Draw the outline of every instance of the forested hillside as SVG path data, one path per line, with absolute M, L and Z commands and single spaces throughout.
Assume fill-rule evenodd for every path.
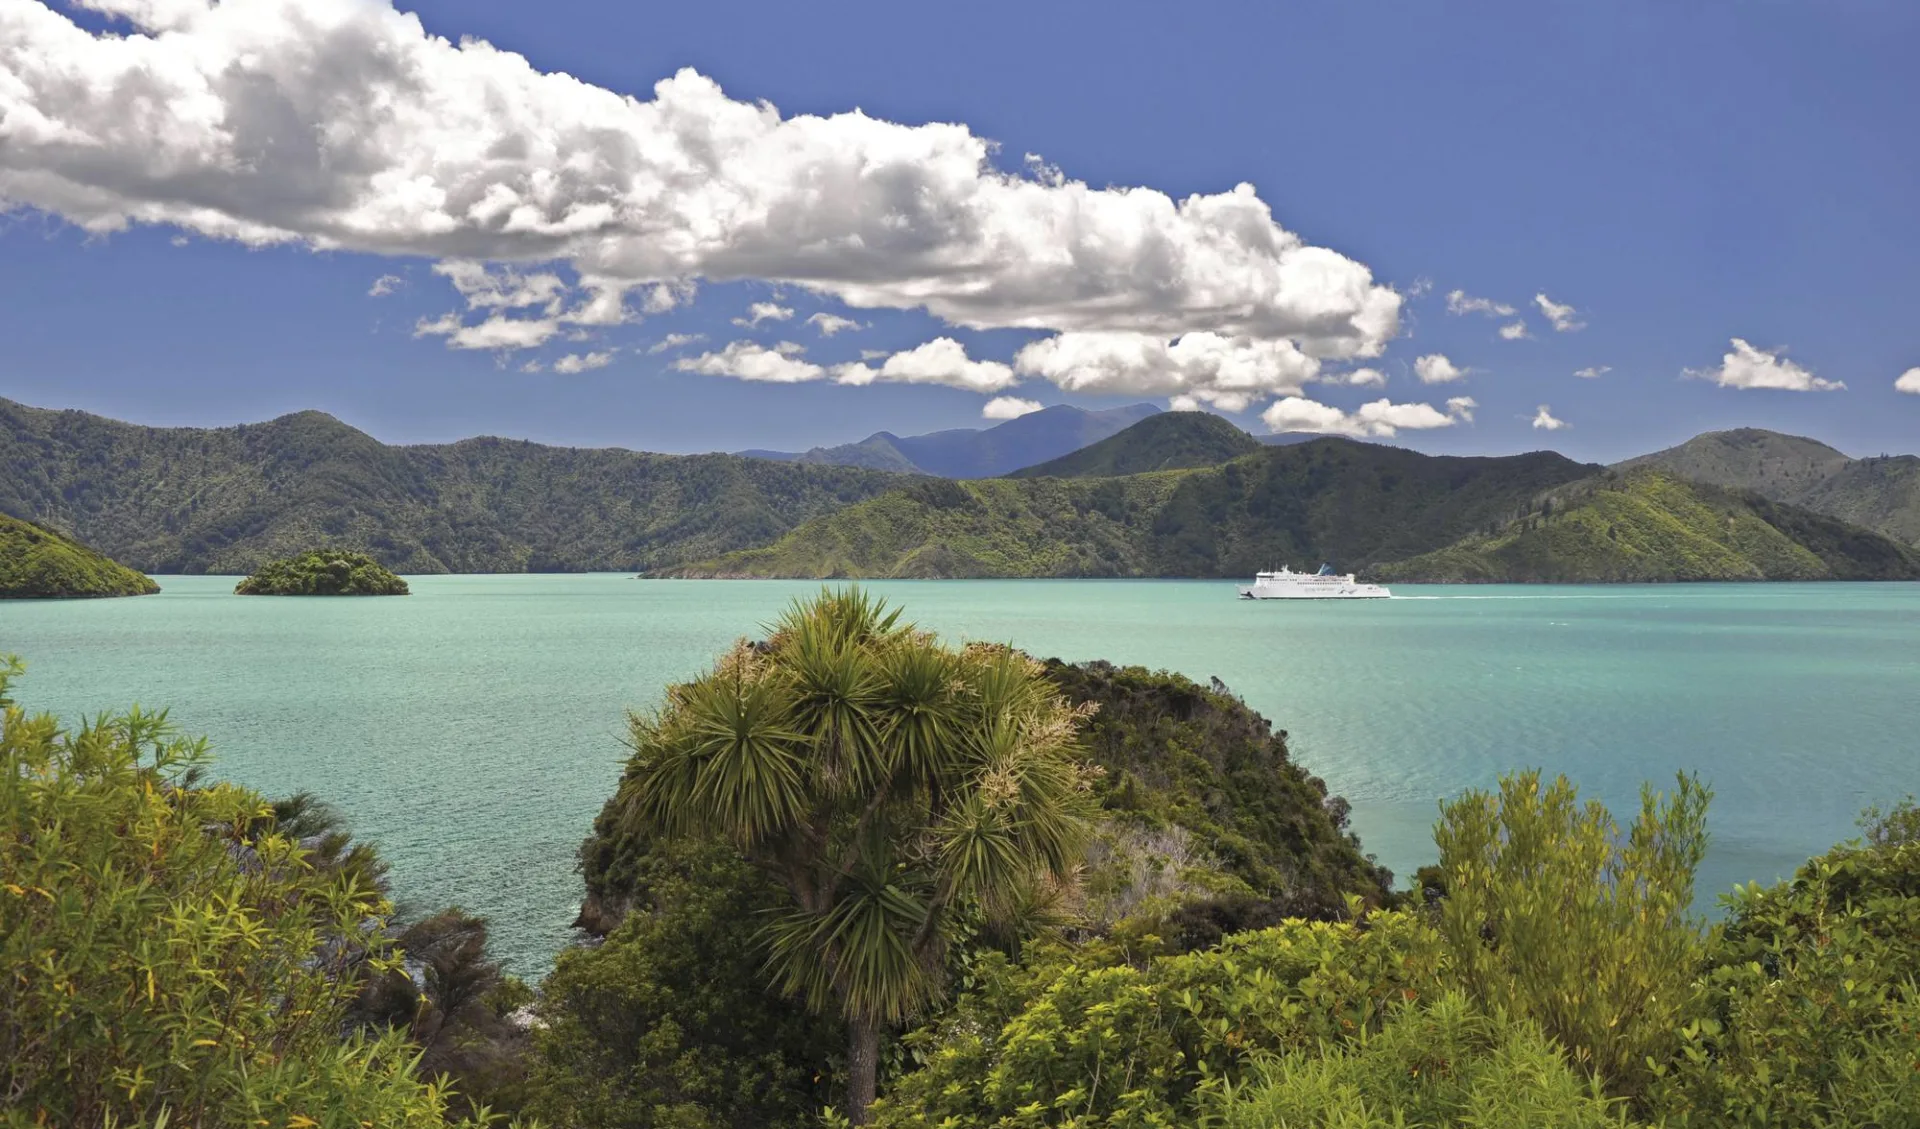
M 0 400 L 0 512 L 57 527 L 149 573 L 241 573 L 319 544 L 365 551 L 393 570 L 408 573 L 651 569 L 770 541 L 798 523 L 884 492 L 901 480 L 892 474 L 855 468 L 786 464 L 726 455 L 672 456 L 608 449 L 559 448 L 489 437 L 436 446 L 388 446 L 320 412 L 303 412 L 260 424 L 214 429 L 141 427 L 75 411 L 46 411 Z
M 1056 459 L 1016 471 L 1007 477 L 1105 477 L 1216 465 L 1261 450 L 1262 443 L 1222 417 L 1206 412 L 1168 412 L 1147 418 L 1114 435 Z
M 158 591 L 157 585 L 148 577 L 48 529 L 0 514 L 0 598 L 80 598 L 143 595 Z
M 677 576 L 861 577 L 1120 576 L 1240 577 L 1274 564 L 1315 565 L 1323 561 L 1358 571 L 1446 546 L 1469 532 L 1522 514 L 1541 491 L 1588 476 L 1597 470 L 1549 452 L 1494 458 L 1437 457 L 1385 446 L 1328 438 L 1291 446 L 1265 449 L 1215 467 L 1119 477 L 916 483 L 800 527 L 769 546 L 660 571 Z
M 1752 493 L 1687 481 L 1650 468 L 1611 473 L 1548 493 L 1527 514 L 1441 550 L 1378 568 L 1382 578 L 1423 582 L 1589 582 L 1732 580 L 1879 580 L 1920 578 L 1920 552 L 1875 532 Z

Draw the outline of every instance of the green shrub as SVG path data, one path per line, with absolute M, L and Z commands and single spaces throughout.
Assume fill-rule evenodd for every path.
M 1486 1017 L 1459 993 L 1447 993 L 1427 1005 L 1406 1006 L 1376 1034 L 1362 1034 L 1349 1045 L 1330 1044 L 1323 1054 L 1296 1051 L 1263 1065 L 1253 1083 L 1222 1095 L 1211 1104 L 1209 1124 L 1220 1129 L 1466 1129 L 1606 1129 L 1627 1124 L 1618 1102 L 1598 1091 L 1592 1079 L 1571 1069 L 1556 1045 L 1531 1023 Z
M 1643 789 L 1641 816 L 1625 831 L 1597 801 L 1579 805 L 1575 789 L 1562 777 L 1543 790 L 1537 771 L 1503 778 L 1498 796 L 1475 791 L 1444 805 L 1435 832 L 1447 892 L 1439 908 L 1450 976 L 1483 1011 L 1531 1020 L 1563 1047 L 1577 1068 L 1601 1078 L 1615 1095 L 1639 1095 L 1648 1077 L 1649 1061 L 1670 1055 L 1703 953 L 1704 929 L 1689 916 L 1695 870 L 1705 850 L 1705 812 L 1710 793 L 1685 775 L 1670 800 Z
M 1434 983 L 1441 949 L 1433 928 L 1408 913 L 1375 913 L 1358 923 L 1298 922 L 1230 938 L 1215 949 L 1127 965 L 1112 944 L 1041 956 L 1027 971 L 983 961 L 982 985 L 941 1023 L 909 1038 L 924 1067 L 902 1079 L 876 1110 L 876 1125 L 901 1127 L 1019 1126 L 1133 1127 L 1190 1124 L 1202 1090 L 1239 1079 L 1259 1057 L 1286 1050 L 1311 1048 L 1377 1028 L 1393 1006 L 1425 994 Z
M 1920 946 L 1920 843 L 1898 833 L 1903 817 L 1910 827 L 1911 805 L 1870 826 L 1867 843 L 1843 846 L 1804 865 L 1791 881 L 1769 888 L 1741 887 L 1726 899 L 1729 921 L 1711 949 L 1677 1056 L 1662 1067 L 1652 1095 L 1656 1107 L 1676 1126 L 1747 1127 L 1920 1126 Z
M 446 1094 L 411 1071 L 416 1051 L 397 1033 L 342 1037 L 363 970 L 386 965 L 378 937 L 386 904 L 348 870 L 314 866 L 298 842 L 275 830 L 259 831 L 272 809 L 255 793 L 229 784 L 191 785 L 186 776 L 204 758 L 204 745 L 174 737 L 161 713 L 105 716 L 72 731 L 8 704 L 0 732 L 0 1094 L 6 1095 L 10 1123 L 70 1126 L 130 1125 L 338 1127 L 442 1125 Z M 0 701 L 19 664 L 0 662 Z

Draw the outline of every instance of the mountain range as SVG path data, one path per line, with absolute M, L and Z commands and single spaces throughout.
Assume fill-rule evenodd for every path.
M 318 544 L 365 551 L 400 572 L 624 570 L 659 576 L 1241 576 L 1281 562 L 1310 567 L 1322 561 L 1392 579 L 1547 580 L 1920 577 L 1920 477 L 1913 457 L 1854 460 L 1820 443 L 1766 432 L 1718 432 L 1610 469 L 1551 453 L 1475 458 L 1436 456 L 1330 436 L 1272 446 L 1207 413 L 1161 413 L 1147 404 L 1103 413 L 1048 408 L 994 428 L 879 440 L 916 460 L 910 472 L 834 464 L 821 457 L 674 456 L 482 438 L 442 445 L 388 446 L 318 411 L 228 429 L 153 428 L 0 401 L 0 512 L 36 522 L 147 572 L 238 572 Z M 1000 477 L 981 476 L 1023 456 L 1080 444 Z M 927 465 L 957 467 L 972 477 L 925 475 Z
M 960 479 L 996 477 L 1073 452 L 1118 433 L 1147 418 L 1163 413 L 1157 406 L 1143 403 L 1103 410 L 1088 410 L 1064 404 L 1048 407 L 985 429 L 953 429 L 904 438 L 882 430 L 857 443 L 831 447 L 817 447 L 803 453 L 754 450 L 740 452 L 743 456 L 805 464 L 851 466 Z

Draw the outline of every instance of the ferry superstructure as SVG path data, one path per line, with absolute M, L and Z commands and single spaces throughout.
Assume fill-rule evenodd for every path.
M 1330 565 L 1323 564 L 1317 573 L 1294 572 L 1284 565 L 1280 570 L 1257 573 L 1254 584 L 1238 588 L 1242 599 L 1349 599 L 1388 598 L 1391 594 L 1385 586 L 1358 582 L 1354 574 L 1335 575 Z

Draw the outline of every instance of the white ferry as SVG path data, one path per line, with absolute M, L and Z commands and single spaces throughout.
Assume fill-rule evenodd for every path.
M 1385 598 L 1391 595 L 1388 589 L 1380 585 L 1357 582 L 1354 574 L 1335 575 L 1329 565 L 1323 564 L 1317 573 L 1297 573 L 1284 566 L 1280 570 L 1256 573 L 1255 584 L 1238 588 L 1242 599 L 1344 599 Z

